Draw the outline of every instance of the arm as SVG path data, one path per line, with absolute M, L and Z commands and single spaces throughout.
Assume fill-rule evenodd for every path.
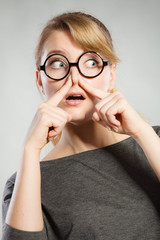
M 152 128 L 133 108 L 127 101 L 122 94 L 117 91 L 113 93 L 108 93 L 102 90 L 93 87 L 84 80 L 80 79 L 80 83 L 83 88 L 90 94 L 95 97 L 99 99 L 99 102 L 95 106 L 95 111 L 93 114 L 93 120 L 115 132 L 128 135 L 134 138 L 143 150 L 149 162 L 156 174 L 160 181 L 160 139 Z
M 56 107 L 66 94 L 71 86 L 71 81 L 67 81 L 67 82 L 55 95 L 50 98 L 47 102 L 40 104 L 39 108 L 32 122 L 25 141 L 23 150 L 22 154 L 21 165 L 18 171 L 16 179 L 15 185 L 5 220 L 7 224 L 13 228 L 18 230 L 32 232 L 42 231 L 43 227 L 44 227 L 43 220 L 41 204 L 41 187 L 40 164 L 40 153 L 41 149 L 45 146 L 48 141 L 52 140 L 55 136 L 59 134 L 67 122 L 71 120 L 70 115 L 61 109 Z M 13 239 L 8 237 L 7 233 L 4 233 L 4 240 Z M 53 130 L 49 131 L 49 127 L 53 127 Z
M 40 152 L 33 150 L 29 148 L 25 147 L 23 154 L 20 168 L 17 174 L 15 185 L 12 197 L 7 214 L 6 223 L 14 228 L 22 230 L 33 231 L 41 231 L 43 228 L 43 221 L 41 205 L 41 193 L 40 170 Z

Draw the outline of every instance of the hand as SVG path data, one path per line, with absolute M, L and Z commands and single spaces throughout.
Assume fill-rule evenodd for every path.
M 134 109 L 129 104 L 124 97 L 120 92 L 116 91 L 113 93 L 108 93 L 105 91 L 98 89 L 95 88 L 82 79 L 80 79 L 80 83 L 81 87 L 91 95 L 99 99 L 99 101 L 95 106 L 95 111 L 92 118 L 93 120 L 110 129 L 118 133 L 126 134 L 135 137 L 140 130 L 143 125 L 143 127 L 147 124 Z
M 29 129 L 25 142 L 25 146 L 28 146 L 33 149 L 37 149 L 39 151 L 45 146 L 47 142 L 51 140 L 55 137 L 60 133 L 67 122 L 71 121 L 71 116 L 66 112 L 62 109 L 58 107 L 57 106 L 67 93 L 69 90 L 72 84 L 70 79 L 69 78 L 62 88 L 58 91 L 48 100 L 47 101 L 40 104 L 33 120 Z

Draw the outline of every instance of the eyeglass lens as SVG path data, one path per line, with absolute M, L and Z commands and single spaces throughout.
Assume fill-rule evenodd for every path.
M 87 77 L 93 77 L 99 74 L 101 71 L 103 67 L 103 62 L 101 58 L 98 54 L 90 52 L 87 52 L 80 57 L 78 63 L 78 67 L 81 74 Z M 59 79 L 63 78 L 68 74 L 70 66 L 69 62 L 66 57 L 62 56 L 64 55 L 54 54 L 49 57 L 45 64 L 45 68 L 46 74 L 50 77 L 54 79 Z

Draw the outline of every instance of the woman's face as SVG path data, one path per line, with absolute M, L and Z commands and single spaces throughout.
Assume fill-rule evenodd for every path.
M 41 85 L 43 94 L 47 97 L 45 98 L 48 99 L 58 91 L 66 82 L 70 76 L 72 83 L 72 85 L 67 95 L 75 93 L 82 93 L 85 97 L 85 99 L 80 101 L 73 101 L 75 100 L 66 101 L 66 95 L 62 101 L 57 105 L 72 116 L 72 123 L 78 124 L 91 119 L 92 115 L 94 111 L 94 106 L 97 101 L 97 99 L 84 90 L 80 84 L 80 79 L 82 78 L 94 87 L 105 91 L 113 89 L 115 70 L 115 66 L 105 66 L 103 72 L 98 76 L 94 78 L 89 79 L 82 76 L 79 72 L 76 66 L 72 66 L 69 73 L 67 77 L 61 80 L 57 81 L 53 80 L 49 78 L 45 75 L 44 71 L 37 70 L 37 80 L 40 87 Z M 81 54 L 85 51 L 76 44 L 68 31 L 63 31 L 55 30 L 50 36 L 45 43 L 43 49 L 41 60 L 41 65 L 43 65 L 46 58 L 50 55 L 54 53 L 60 53 L 64 55 L 70 62 L 76 62 Z

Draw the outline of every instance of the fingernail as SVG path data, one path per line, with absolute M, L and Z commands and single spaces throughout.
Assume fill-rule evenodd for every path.
M 92 118 L 94 118 L 95 121 L 100 121 L 100 118 L 97 112 L 94 112 Z
M 118 127 L 112 127 L 112 129 L 116 132 L 118 132 Z
M 92 119 L 94 122 L 98 122 L 97 121 L 93 116 Z
M 68 121 L 69 123 L 72 119 L 72 116 L 70 114 L 68 117 Z

